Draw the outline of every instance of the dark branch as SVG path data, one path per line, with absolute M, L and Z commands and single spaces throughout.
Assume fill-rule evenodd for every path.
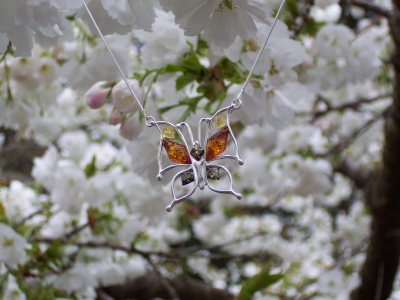
M 363 168 L 355 163 L 355 162 L 348 159 L 345 159 L 339 164 L 334 167 L 334 171 L 342 174 L 352 180 L 357 188 L 364 189 L 368 183 L 373 173 L 367 169 Z
M 370 207 L 372 217 L 370 242 L 367 251 L 366 259 L 360 273 L 361 283 L 359 287 L 351 293 L 351 300 L 366 300 L 387 299 L 391 294 L 393 287 L 393 283 L 399 266 L 400 246 L 400 235 L 398 234 L 400 227 L 400 157 L 398 149 L 400 142 L 400 28 L 400 0 L 393 1 L 395 6 L 391 14 L 390 23 L 390 28 L 394 43 L 394 51 L 392 61 L 395 72 L 393 99 L 390 115 L 386 118 L 385 131 L 385 143 L 382 156 L 382 164 L 374 179 L 373 184 L 369 185 L 366 197 Z
M 299 9 L 299 14 L 296 18 L 290 29 L 292 33 L 292 36 L 297 36 L 300 32 L 304 24 L 308 21 L 310 17 L 310 13 L 311 9 L 314 4 L 314 0 L 305 0 L 303 1 L 299 2 L 299 6 L 302 6 Z
M 353 5 L 375 13 L 389 19 L 391 16 L 391 12 L 385 8 L 368 1 L 360 0 L 353 0 L 351 1 L 352 5 Z
M 326 157 L 340 152 L 347 147 L 358 137 L 363 133 L 367 131 L 370 127 L 383 117 L 386 117 L 389 111 L 389 109 L 384 110 L 382 113 L 377 115 L 373 118 L 369 120 L 346 137 L 345 137 L 334 146 L 323 154 L 317 155 L 319 157 Z
M 103 288 L 98 291 L 98 296 L 102 291 L 101 298 L 99 295 L 97 300 L 104 299 L 111 299 L 105 297 L 108 296 L 115 300 L 135 299 L 138 300 L 148 300 L 157 298 L 166 299 L 170 299 L 169 292 L 158 275 L 156 274 L 150 274 L 127 282 L 123 285 L 114 286 Z M 178 295 L 179 299 L 184 300 L 233 300 L 234 296 L 227 291 L 213 288 L 206 284 L 200 281 L 185 277 L 180 276 L 172 279 L 165 279 L 174 289 Z
M 361 105 L 373 103 L 380 100 L 391 97 L 391 94 L 383 94 L 372 98 L 361 98 L 350 102 L 346 102 L 342 104 L 335 106 L 330 106 L 323 110 L 312 112 L 313 116 L 313 121 L 331 112 L 342 112 L 348 109 L 354 110 L 358 110 L 363 106 Z

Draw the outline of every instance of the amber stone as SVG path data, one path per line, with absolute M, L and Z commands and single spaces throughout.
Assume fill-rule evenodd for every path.
M 227 126 L 226 115 L 223 113 L 220 114 L 214 117 L 213 121 L 217 130 L 219 130 L 224 127 Z
M 195 144 L 190 153 L 192 157 L 196 159 L 197 161 L 201 161 L 200 160 L 204 154 L 205 150 L 200 146 L 196 144 Z
M 175 137 L 175 132 L 176 132 L 174 127 L 169 125 L 166 125 L 162 127 L 162 138 L 167 139 L 174 139 Z
M 179 143 L 174 141 L 163 139 L 162 144 L 165 149 L 168 156 L 171 161 L 174 162 L 182 164 L 191 164 L 191 161 L 190 156 L 184 144 Z
M 207 140 L 206 151 L 206 161 L 209 161 L 215 158 L 226 150 L 229 132 L 227 125 L 217 132 L 211 137 Z
M 212 180 L 220 180 L 220 176 L 219 169 L 218 167 L 207 167 L 206 171 L 207 175 L 207 179 Z
M 181 181 L 183 186 L 189 184 L 194 181 L 194 174 L 192 170 L 184 172 L 181 176 Z

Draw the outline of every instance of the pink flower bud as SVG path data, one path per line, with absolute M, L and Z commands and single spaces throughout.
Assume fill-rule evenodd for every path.
M 110 91 L 110 87 L 106 81 L 100 81 L 96 83 L 85 93 L 86 101 L 86 103 L 90 108 L 95 109 L 101 108 L 107 101 L 107 97 Z
M 137 117 L 132 117 L 124 120 L 121 125 L 119 131 L 120 135 L 125 138 L 131 141 L 138 137 L 142 131 L 143 130 L 143 126 L 137 119 Z
M 140 109 L 139 105 L 132 95 L 126 83 L 122 80 L 112 88 L 112 97 L 114 106 L 122 112 L 134 112 Z M 141 102 L 144 96 L 144 93 L 137 80 L 128 80 L 129 83 L 139 100 Z
M 121 123 L 123 119 L 123 117 L 120 111 L 114 108 L 110 116 L 109 115 L 108 123 L 111 125 L 116 125 Z

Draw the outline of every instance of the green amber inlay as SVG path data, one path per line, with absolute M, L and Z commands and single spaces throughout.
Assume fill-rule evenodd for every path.
M 184 186 L 185 185 L 189 184 L 194 181 L 194 174 L 192 170 L 191 170 L 184 172 L 181 176 L 182 185 Z
M 206 171 L 207 173 L 207 179 L 212 180 L 220 180 L 220 177 L 219 168 L 215 167 L 207 167 Z
M 201 161 L 200 160 L 204 154 L 205 150 L 197 144 L 195 144 L 190 153 L 192 157 L 196 159 L 197 161 Z

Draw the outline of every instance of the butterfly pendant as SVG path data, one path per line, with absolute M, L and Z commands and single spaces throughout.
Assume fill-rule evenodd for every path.
M 179 167 L 184 168 L 173 177 L 171 184 L 171 188 L 173 201 L 166 209 L 169 213 L 175 205 L 183 201 L 192 195 L 198 187 L 202 190 L 207 186 L 211 190 L 218 193 L 234 195 L 237 199 L 241 199 L 242 195 L 233 190 L 233 183 L 232 176 L 226 167 L 216 163 L 217 160 L 226 159 L 234 159 L 242 166 L 244 162 L 240 158 L 238 152 L 238 145 L 230 127 L 229 118 L 230 114 L 237 108 L 233 105 L 221 109 L 215 113 L 212 117 L 200 119 L 198 127 L 198 140 L 194 139 L 192 132 L 188 124 L 184 122 L 176 124 L 164 121 L 156 121 L 152 122 L 152 126 L 157 126 L 161 134 L 160 142 L 157 160 L 158 160 L 159 172 L 156 178 L 161 181 L 165 173 L 170 170 Z M 215 188 L 211 185 L 210 180 L 219 180 L 221 171 L 225 172 L 229 179 L 229 185 L 228 189 L 219 189 Z M 187 194 L 177 197 L 175 190 L 175 183 L 180 178 L 183 186 L 194 182 L 193 188 Z M 223 154 L 228 144 L 229 135 L 235 147 L 235 155 L 231 155 Z M 172 164 L 164 167 L 162 159 L 164 150 Z M 211 137 L 209 136 L 214 125 L 217 131 Z M 204 139 L 202 140 L 202 127 L 206 124 Z M 184 132 L 185 128 L 187 131 L 186 138 Z

